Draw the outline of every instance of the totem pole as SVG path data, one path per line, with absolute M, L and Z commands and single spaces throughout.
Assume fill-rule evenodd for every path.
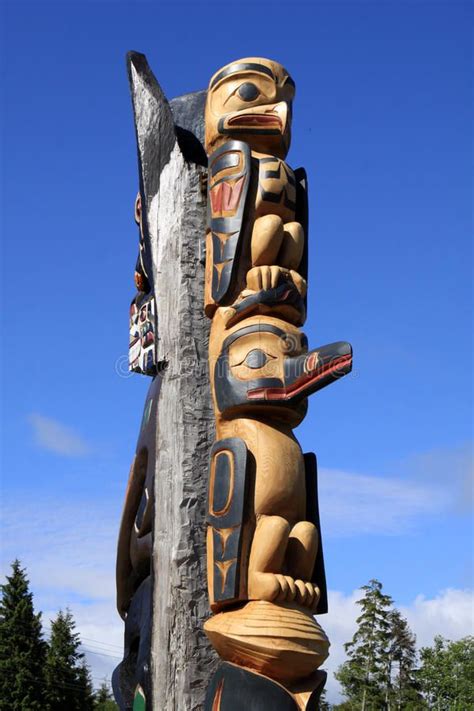
M 285 161 L 289 146 L 295 82 L 279 63 L 260 58 L 245 58 L 227 65 L 214 74 L 209 84 L 205 116 L 205 136 L 208 159 L 208 227 L 206 245 L 206 279 L 205 312 L 212 321 L 209 348 L 209 368 L 217 437 L 211 451 L 207 524 L 208 589 L 213 616 L 204 624 L 205 631 L 223 662 L 212 679 L 206 697 L 205 711 L 316 709 L 326 674 L 317 671 L 328 655 L 329 641 L 313 615 L 328 611 L 317 501 L 316 456 L 303 453 L 292 431 L 306 415 L 307 397 L 351 371 L 352 353 L 349 343 L 337 342 L 311 351 L 300 328 L 305 321 L 306 301 L 308 221 L 306 176 L 303 169 L 293 171 Z
M 134 215 L 139 229 L 139 252 L 135 270 L 136 293 L 130 309 L 129 371 L 152 377 L 126 493 L 117 551 L 117 607 L 125 623 L 124 658 L 113 674 L 114 693 L 121 711 L 279 711 L 316 710 L 326 674 L 318 669 L 328 655 L 329 640 L 313 616 L 328 611 L 318 506 L 316 457 L 303 453 L 292 431 L 306 415 L 307 397 L 351 370 L 352 348 L 345 341 L 310 350 L 301 328 L 305 322 L 308 251 L 307 181 L 304 169 L 292 170 L 285 161 L 289 149 L 294 82 L 282 65 L 264 58 L 246 58 L 227 65 L 214 74 L 207 89 L 167 101 L 144 56 L 131 51 L 127 59 L 138 151 L 139 189 Z

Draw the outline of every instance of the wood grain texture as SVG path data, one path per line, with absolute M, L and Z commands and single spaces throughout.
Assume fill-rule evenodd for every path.
M 202 621 L 207 615 L 205 529 L 207 472 L 210 447 L 213 441 L 213 416 L 209 388 L 207 358 L 209 324 L 203 314 L 204 268 L 200 247 L 206 227 L 205 197 L 201 193 L 199 167 L 186 161 L 176 143 L 160 177 L 160 191 L 149 213 L 159 330 L 158 360 L 168 362 L 163 378 L 158 415 L 155 482 L 155 518 L 153 552 L 154 588 L 152 654 L 153 692 L 153 709 L 193 711 L 202 708 L 206 685 L 215 668 L 215 656 L 202 629 Z

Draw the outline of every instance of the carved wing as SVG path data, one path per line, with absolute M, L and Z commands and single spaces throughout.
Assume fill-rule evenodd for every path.
M 251 171 L 251 154 L 249 146 L 245 142 L 231 140 L 227 142 L 211 155 L 209 161 L 208 199 L 209 221 L 212 243 L 212 299 L 219 304 L 223 302 L 230 290 L 236 270 L 236 264 L 243 231 L 243 218 Z
M 241 559 L 244 509 L 247 484 L 247 446 L 243 440 L 234 437 L 217 441 L 212 448 L 209 481 L 208 508 L 208 574 L 211 606 L 215 608 L 225 603 L 234 602 L 241 598 Z

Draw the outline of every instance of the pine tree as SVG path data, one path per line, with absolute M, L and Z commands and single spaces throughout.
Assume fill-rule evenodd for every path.
M 452 642 L 441 637 L 436 636 L 432 647 L 425 647 L 420 650 L 421 667 L 418 673 L 418 677 L 423 695 L 427 702 L 429 707 L 438 711 L 466 711 L 474 708 L 474 637 L 468 636 L 456 642 Z
M 318 705 L 318 711 L 329 711 L 331 710 L 331 706 L 328 702 L 326 696 L 326 688 L 323 688 L 323 689 L 320 695 Z
M 118 706 L 114 701 L 112 695 L 110 691 L 109 684 L 104 680 L 95 695 L 95 700 L 94 711 L 118 711 Z
M 422 703 L 416 678 L 416 663 L 417 659 L 416 644 L 416 639 L 409 627 L 407 621 L 395 608 L 389 613 L 390 633 L 390 642 L 388 654 L 388 662 L 389 666 L 387 676 L 389 680 L 391 692 L 388 696 L 388 706 L 399 711 L 410 709 L 421 708 Z M 397 674 L 392 682 L 392 673 Z
M 78 683 L 80 688 L 81 704 L 81 711 L 94 711 L 95 705 L 95 696 L 90 671 L 86 663 L 83 661 L 78 670 Z
M 75 632 L 75 625 L 72 615 L 69 610 L 65 612 L 59 611 L 57 618 L 52 623 L 52 628 L 45 668 L 47 707 L 48 711 L 88 711 L 93 709 L 93 700 L 92 687 L 88 670 L 83 660 L 84 656 L 79 650 L 80 644 L 79 634 Z
M 387 708 L 390 685 L 389 674 L 389 656 L 390 630 L 389 609 L 392 604 L 391 597 L 382 593 L 382 584 L 374 579 L 361 588 L 365 594 L 357 603 L 361 608 L 361 614 L 357 619 L 358 628 L 351 642 L 344 645 L 349 658 L 338 670 L 335 676 L 340 682 L 347 700 L 361 711 L 380 711 Z
M 35 614 L 33 604 L 33 596 L 29 589 L 29 582 L 18 560 L 12 563 L 12 574 L 6 578 L 7 582 L 0 586 L 2 594 L 0 605 L 0 711 L 34 711 L 44 708 L 44 666 L 46 654 L 46 644 L 42 638 L 41 613 Z

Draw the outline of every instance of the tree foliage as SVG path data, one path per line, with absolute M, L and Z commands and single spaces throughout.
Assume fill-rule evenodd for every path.
M 44 708 L 44 667 L 47 647 L 42 637 L 41 613 L 35 614 L 33 604 L 33 596 L 29 589 L 29 582 L 18 560 L 12 563 L 12 574 L 6 577 L 6 583 L 0 586 L 2 594 L 0 604 L 0 711 L 34 711 Z
M 104 681 L 96 692 L 95 696 L 95 700 L 94 711 L 118 711 L 118 706 L 114 701 L 110 689 L 109 685 L 104 679 Z
M 417 653 L 416 648 L 416 638 L 410 629 L 406 619 L 395 609 L 389 613 L 390 633 L 390 641 L 388 653 L 388 672 L 387 676 L 388 688 L 386 697 L 388 708 L 397 710 L 420 709 L 422 705 L 416 674 Z
M 436 636 L 432 647 L 425 647 L 420 650 L 421 667 L 418 673 L 418 677 L 422 692 L 430 708 L 440 711 L 466 711 L 474 708 L 474 637 L 468 636 L 456 642 L 449 641 L 440 636 Z
M 109 684 L 105 681 L 94 694 L 89 668 L 80 649 L 81 644 L 71 612 L 60 612 L 52 624 L 52 630 L 49 642 L 44 641 L 42 634 L 41 613 L 35 614 L 33 604 L 33 596 L 29 589 L 29 582 L 18 560 L 12 563 L 12 575 L 6 577 L 6 583 L 0 586 L 1 595 L 0 604 L 0 711 L 82 711 L 118 711 L 118 707 L 113 700 Z
M 79 635 L 75 631 L 75 625 L 72 615 L 69 610 L 59 612 L 57 617 L 52 623 L 52 628 L 45 668 L 47 705 L 48 711 L 93 711 L 93 692 L 89 672 L 83 660 L 84 654 L 79 651 L 80 643 Z
M 378 580 L 374 579 L 361 588 L 364 592 L 363 597 L 356 602 L 361 608 L 361 613 L 357 620 L 358 627 L 351 641 L 344 645 L 349 659 L 340 667 L 335 676 L 340 681 L 345 697 L 363 711 L 378 711 L 386 707 L 386 699 L 388 683 L 390 636 L 390 618 L 389 611 L 392 604 L 392 598 L 382 592 L 382 585 Z

